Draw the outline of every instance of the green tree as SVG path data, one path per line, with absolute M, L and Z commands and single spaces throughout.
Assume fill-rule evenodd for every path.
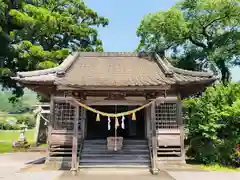
M 9 102 L 9 98 L 10 98 L 14 95 L 10 92 L 12 91 L 1 91 L 0 94 L 0 113 L 3 112 L 17 112 L 24 111 L 28 109 L 32 109 L 34 105 L 36 105 L 38 102 L 38 100 L 35 93 L 26 89 L 24 90 L 24 94 L 20 99 L 19 97 L 18 101 L 13 103 Z
M 22 89 L 16 85 L 16 83 L 9 78 L 18 71 L 26 71 L 38 69 L 43 69 L 53 67 L 60 63 L 68 54 L 74 51 L 103 51 L 102 41 L 98 37 L 97 27 L 101 26 L 105 27 L 108 23 L 108 19 L 100 16 L 94 11 L 86 6 L 83 1 L 79 0 L 30 0 L 12 1 L 4 0 L 0 0 L 0 13 L 5 15 L 0 17 L 0 29 L 2 34 L 5 37 L 3 46 L 9 53 L 1 53 L 0 58 L 5 60 L 1 69 L 1 80 L 4 86 L 7 87 L 14 88 L 13 92 L 19 96 L 23 94 Z
M 193 157 L 197 160 L 206 164 L 213 163 L 220 163 L 226 165 L 240 165 L 240 156 L 236 158 L 236 150 L 237 144 L 240 144 L 240 136 L 239 138 L 240 130 L 240 83 L 230 83 L 226 86 L 219 84 L 214 87 L 210 87 L 205 91 L 201 97 L 197 98 L 193 98 L 185 99 L 183 102 L 185 113 L 185 117 L 186 127 L 188 131 L 187 137 L 190 142 L 190 148 L 188 152 L 188 155 Z
M 145 16 L 141 22 L 137 30 L 137 34 L 140 38 L 140 42 L 136 51 L 151 51 L 156 52 L 163 56 L 165 51 L 173 52 L 171 58 L 177 66 L 190 70 L 194 70 L 207 62 L 215 62 L 221 71 L 222 75 L 222 79 L 224 82 L 229 80 L 230 76 L 229 67 L 240 64 L 240 0 L 184 0 L 174 6 L 168 10 L 159 12 Z

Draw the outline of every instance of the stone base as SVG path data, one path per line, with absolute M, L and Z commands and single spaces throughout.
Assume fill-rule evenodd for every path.
M 165 160 L 167 159 L 158 159 L 157 164 L 158 169 L 163 170 L 169 170 L 180 169 L 184 169 L 188 168 L 186 164 L 186 162 L 184 158 L 178 157 L 180 158 L 171 159 Z
M 107 140 L 107 149 L 110 151 L 117 151 L 122 149 L 123 143 L 123 137 L 108 137 Z
M 153 175 L 158 175 L 159 171 L 159 169 L 152 169 L 151 167 L 150 171 L 152 174 Z
M 25 149 L 26 150 L 30 148 L 30 144 L 27 144 L 29 143 L 25 140 L 19 140 L 17 141 L 12 144 L 13 150 L 14 150 L 17 151 L 15 150 Z
M 78 171 L 78 169 L 70 169 L 71 172 L 73 176 L 76 176 Z
M 45 167 L 44 167 L 45 169 L 54 170 L 70 170 L 71 168 L 71 158 L 54 157 L 48 157 L 45 162 Z

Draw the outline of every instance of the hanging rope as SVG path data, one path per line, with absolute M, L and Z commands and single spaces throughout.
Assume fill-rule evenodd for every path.
M 43 109 L 40 107 L 38 107 L 37 111 L 36 109 L 34 113 L 37 115 L 41 116 L 39 117 L 41 118 L 45 121 L 44 125 L 48 125 L 46 124 L 49 123 L 49 120 L 45 118 L 42 114 Z
M 133 110 L 128 111 L 120 113 L 107 113 L 100 111 L 88 106 L 89 105 L 86 105 L 80 102 L 75 99 L 73 100 L 80 106 L 92 112 L 93 112 L 102 116 L 113 117 L 120 117 L 129 115 L 133 114 L 132 116 L 134 121 L 136 118 L 135 114 L 136 112 L 141 110 L 155 102 L 157 100 L 154 100 L 148 103 Z M 96 116 L 99 117 L 98 115 Z
M 49 123 L 49 119 L 48 121 L 41 113 L 40 111 L 39 116 L 45 121 L 44 125 L 48 125 L 46 124 Z

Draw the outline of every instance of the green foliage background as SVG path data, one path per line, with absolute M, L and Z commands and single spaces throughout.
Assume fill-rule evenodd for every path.
M 34 108 L 32 107 L 38 103 L 37 94 L 27 89 L 24 90 L 24 94 L 21 98 L 20 97 L 18 101 L 13 103 L 9 101 L 9 97 L 10 99 L 13 95 L 11 91 L 1 91 L 0 94 L 0 112 L 18 112 L 23 111 L 28 108 Z M 1 85 L 0 87 L 1 89 Z
M 25 89 L 24 92 L 25 92 L 23 96 L 17 101 L 13 103 L 9 101 L 9 98 L 13 96 L 12 92 L 8 91 L 1 91 L 0 94 L 0 130 L 16 130 L 20 129 L 20 125 L 24 122 L 28 127 L 28 129 L 31 129 L 35 127 L 36 120 L 34 114 L 31 113 L 31 109 L 34 109 L 34 105 L 38 104 L 38 100 L 36 95 L 37 94 L 29 90 Z M 13 119 L 17 121 L 17 124 L 10 124 L 9 125 L 8 120 Z M 9 114 L 9 112 L 18 113 L 16 114 Z
M 188 152 L 188 155 L 193 157 L 197 160 L 206 164 L 213 163 L 219 163 L 225 165 L 233 165 L 240 166 L 240 154 L 237 154 L 236 149 L 237 144 L 240 144 L 240 83 L 231 83 L 226 86 L 219 84 L 212 87 L 207 88 L 206 92 L 203 93 L 201 97 L 195 98 L 189 98 L 184 100 L 183 102 L 185 113 L 186 128 L 187 128 L 189 132 L 187 137 L 190 142 L 190 148 Z
M 210 62 L 214 62 L 222 72 L 222 80 L 225 82 L 230 80 L 230 68 L 234 65 L 240 65 L 240 0 L 183 0 L 167 10 L 149 14 L 143 18 L 137 30 L 137 34 L 140 38 L 140 41 L 136 51 L 157 52 L 164 58 L 166 51 L 173 52 L 170 57 L 178 67 L 191 70 L 200 69 Z
M 17 71 L 26 71 L 49 68 L 57 65 L 63 61 L 69 54 L 75 51 L 103 51 L 102 41 L 98 37 L 97 27 L 108 25 L 108 21 L 105 17 L 99 16 L 97 12 L 86 6 L 82 0 L 31 0 L 15 0 L 11 1 L 7 0 L 0 0 L 0 81 L 5 88 L 10 88 L 17 97 L 23 96 L 23 89 L 10 79 L 11 76 L 15 76 Z M 13 97 L 11 100 L 15 100 Z

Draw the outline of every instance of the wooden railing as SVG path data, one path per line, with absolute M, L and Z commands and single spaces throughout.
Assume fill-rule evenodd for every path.
M 76 173 L 78 169 L 78 156 L 77 158 L 78 150 L 78 130 L 79 130 L 78 128 L 78 124 L 79 118 L 81 114 L 79 112 L 79 106 L 77 105 L 78 104 L 72 103 L 75 107 L 75 115 L 74 126 L 73 133 L 72 150 L 72 163 L 71 170 L 73 174 L 77 174 Z M 82 143 L 83 136 L 79 137 L 81 138 L 80 143 Z
M 73 174 L 76 174 L 77 171 L 79 166 L 80 159 L 81 153 L 83 146 L 85 134 L 84 133 L 84 129 L 83 125 L 84 125 L 83 121 L 85 121 L 85 119 L 84 114 L 82 110 L 79 111 L 79 105 L 75 103 L 71 103 L 74 104 L 76 109 L 75 113 L 74 130 L 73 136 L 72 149 L 72 163 L 71 170 Z M 81 134 L 80 141 L 78 141 L 78 137 L 79 125 L 79 120 L 82 121 L 81 124 L 81 129 L 80 127 Z M 79 143 L 81 144 L 78 144 Z
M 149 155 L 150 157 L 151 169 L 154 165 L 153 160 L 153 156 L 152 143 L 152 132 L 150 130 L 149 134 L 148 141 Z
M 72 147 L 72 160 L 71 171 L 75 174 L 77 172 L 78 166 L 77 152 L 78 148 L 78 128 L 79 114 L 79 110 L 77 104 L 75 107 L 76 110 L 75 111 L 74 131 L 73 132 Z
M 79 166 L 81 155 L 84 143 L 84 138 L 82 137 L 80 142 L 78 154 L 79 154 L 79 156 L 77 160 L 77 162 L 78 166 Z
M 151 170 L 153 174 L 157 174 L 158 173 L 157 162 L 157 146 L 156 129 L 156 125 L 155 108 L 155 103 L 151 105 L 151 109 L 150 114 L 151 114 L 150 125 L 150 130 L 148 140 L 149 149 L 151 164 Z

